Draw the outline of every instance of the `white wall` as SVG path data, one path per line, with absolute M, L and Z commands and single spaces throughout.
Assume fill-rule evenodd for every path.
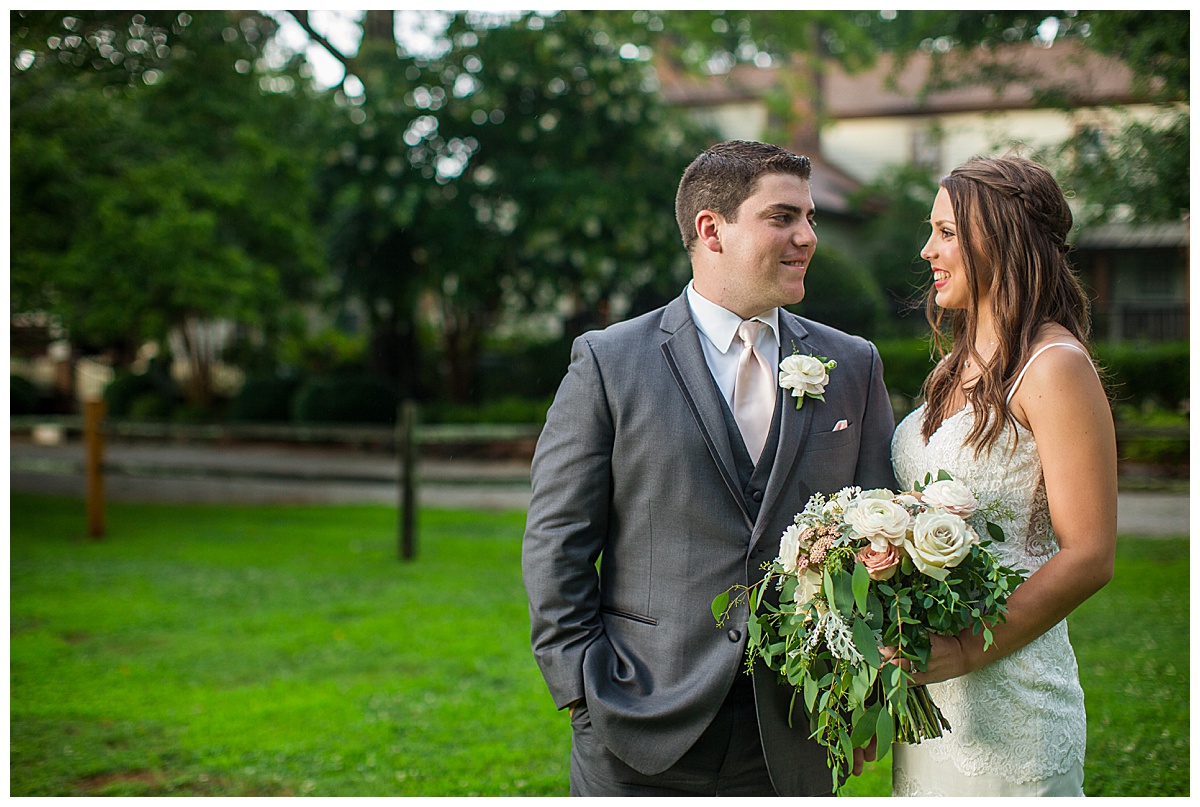
M 1148 105 L 1126 107 L 1121 111 L 1105 108 L 1080 108 L 1067 112 L 1049 109 L 1008 111 L 984 113 L 979 112 L 901 117 L 849 119 L 829 122 L 821 132 L 821 151 L 834 164 L 860 181 L 870 182 L 887 166 L 911 161 L 915 133 L 923 129 L 937 128 L 941 133 L 940 163 L 934 173 L 943 174 L 977 154 L 1002 152 L 1016 142 L 1037 150 L 1058 145 L 1082 125 L 1096 123 L 1111 129 L 1119 128 L 1127 118 L 1146 120 L 1163 114 L 1158 108 Z
M 692 117 L 699 123 L 716 129 L 724 139 L 761 140 L 767 128 L 768 117 L 765 105 L 757 101 L 719 106 L 698 108 L 693 111 Z

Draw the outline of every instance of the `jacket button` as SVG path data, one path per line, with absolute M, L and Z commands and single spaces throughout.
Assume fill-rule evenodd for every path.
M 735 643 L 739 641 L 741 637 L 740 631 L 736 630 L 730 630 L 727 635 L 730 641 Z
M 763 499 L 763 491 L 754 491 L 752 495 L 753 501 L 757 503 L 761 503 Z

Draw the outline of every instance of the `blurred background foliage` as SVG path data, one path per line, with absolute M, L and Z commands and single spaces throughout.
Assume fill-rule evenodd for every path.
M 435 48 L 415 53 L 397 33 L 395 12 L 369 11 L 356 19 L 358 48 L 339 49 L 316 30 L 307 12 L 15 11 L 10 13 L 11 312 L 49 312 L 61 323 L 77 356 L 100 356 L 118 372 L 107 394 L 113 416 L 189 419 L 388 421 L 400 397 L 426 403 L 424 419 L 538 419 L 561 377 L 574 335 L 655 308 L 677 295 L 690 274 L 673 215 L 674 192 L 683 168 L 717 136 L 661 100 L 656 63 L 708 74 L 742 62 L 800 64 L 789 91 L 804 96 L 820 124 L 819 75 L 832 60 L 850 71 L 870 66 L 882 55 L 933 54 L 932 90 L 952 82 L 1003 82 L 1013 77 L 988 57 L 997 43 L 1035 40 L 1053 12 L 1059 39 L 1074 38 L 1129 65 L 1142 92 L 1164 105 L 1188 101 L 1189 26 L 1186 12 L 743 11 L 427 13 Z M 923 316 L 911 310 L 926 280 L 915 264 L 937 178 L 916 167 L 897 166 L 849 200 L 863 224 L 852 249 L 823 242 L 802 313 L 881 341 L 891 387 L 911 399 L 929 366 Z M 1055 171 L 1085 199 L 1089 217 L 1102 222 L 1120 208 L 1136 221 L 1168 217 L 1189 206 L 1189 117 L 1184 105 L 1166 130 L 1131 120 L 1102 154 L 1080 137 L 1060 144 Z M 1131 398 L 1179 403 L 1182 346 L 1164 347 L 1163 378 L 1145 353 L 1103 355 Z M 345 68 L 340 84 L 319 86 L 305 57 L 278 42 L 281 21 L 295 22 Z M 13 378 L 13 413 L 44 406 L 25 380 Z M 238 393 L 217 384 L 216 365 L 234 366 L 246 377 Z M 1044 86 L 1038 96 L 1069 108 L 1074 100 L 1059 87 Z M 158 364 L 146 370 L 138 351 L 153 340 Z M 191 370 L 178 386 L 165 367 L 181 360 Z M 214 340 L 214 323 L 229 323 L 228 339 Z M 783 125 L 796 106 L 778 103 Z

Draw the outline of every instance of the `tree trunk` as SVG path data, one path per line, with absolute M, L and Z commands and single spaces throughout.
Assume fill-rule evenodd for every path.
M 446 396 L 454 403 L 470 403 L 473 398 L 485 334 L 489 332 L 495 320 L 499 301 L 490 301 L 473 310 L 461 310 L 454 307 L 447 299 L 443 298 L 442 303 L 444 316 L 443 349 L 446 372 Z
M 183 385 L 184 396 L 189 403 L 207 407 L 212 403 L 214 397 L 212 367 L 215 357 L 214 336 L 203 319 L 188 317 L 179 329 L 186 353 L 190 373 L 187 383 Z
M 411 306 L 406 308 L 397 302 L 386 317 L 372 322 L 371 343 L 368 366 L 371 371 L 394 382 L 401 399 L 409 398 L 420 400 L 424 397 L 421 381 L 421 365 L 423 357 L 415 325 L 415 319 Z
M 363 41 L 377 43 L 386 41 L 394 42 L 394 32 L 395 26 L 394 11 L 380 10 L 367 10 L 363 22 Z

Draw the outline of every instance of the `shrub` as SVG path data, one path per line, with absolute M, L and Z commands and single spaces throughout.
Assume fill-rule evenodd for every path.
M 1190 373 L 1190 347 L 1187 341 L 1149 344 L 1125 343 L 1100 343 L 1095 346 L 1096 357 L 1102 367 L 1114 403 L 1131 403 L 1140 407 L 1147 403 L 1175 409 L 1189 397 Z
M 229 398 L 215 397 L 208 404 L 194 403 L 184 403 L 174 408 L 170 414 L 170 420 L 175 423 L 184 424 L 200 424 L 221 422 L 226 420 Z
M 875 343 L 884 366 L 884 378 L 888 391 L 893 394 L 900 394 L 912 399 L 918 397 L 925 378 L 932 370 L 936 363 L 931 357 L 931 348 L 929 342 L 923 338 L 881 340 Z
M 1160 465 L 1186 466 L 1190 453 L 1189 429 L 1190 419 L 1189 415 L 1165 409 L 1147 400 L 1140 406 L 1120 404 L 1113 408 L 1118 425 L 1120 459 L 1131 462 Z M 1138 428 L 1177 430 L 1176 436 L 1141 434 L 1135 434 Z M 1122 427 L 1134 429 L 1134 433 L 1121 436 Z
M 156 391 L 149 391 L 138 394 L 130 401 L 127 409 L 122 416 L 132 421 L 159 421 L 169 419 L 172 413 L 172 403 Z
M 819 248 L 814 260 L 817 270 L 806 275 L 804 301 L 793 307 L 796 313 L 841 330 L 871 338 L 883 324 L 886 303 L 880 285 L 864 265 L 847 259 L 841 252 L 833 248 Z M 782 345 L 784 355 L 791 353 L 791 346 Z
M 106 388 L 104 392 L 108 415 L 115 418 L 134 417 L 134 406 L 137 402 L 137 417 L 142 420 L 168 416 L 180 399 L 178 388 L 166 373 L 153 368 L 142 375 L 125 372 L 118 373 L 114 379 Z
M 292 416 L 292 402 L 302 383 L 302 379 L 298 377 L 280 377 L 273 375 L 249 377 L 231 402 L 230 419 L 234 421 L 247 422 L 268 422 L 289 421 Z
M 1099 343 L 1094 346 L 1094 352 L 1114 404 L 1131 404 L 1137 407 L 1156 405 L 1176 410 L 1189 397 L 1189 346 L 1186 341 L 1148 345 Z M 918 396 L 924 379 L 935 365 L 928 341 L 924 338 L 876 341 L 883 362 L 885 382 L 889 391 L 913 398 Z
M 547 411 L 552 401 L 552 396 L 541 399 L 532 399 L 512 396 L 509 396 L 477 405 L 429 404 L 422 408 L 421 417 L 424 422 L 433 423 L 536 424 L 544 423 Z
M 479 401 L 510 398 L 515 394 L 528 399 L 537 399 L 554 394 L 566 372 L 570 361 L 570 352 L 573 336 L 566 336 L 560 339 L 538 342 L 511 340 L 489 346 L 481 355 L 474 393 Z
M 324 422 L 331 423 L 395 423 L 398 398 L 394 385 L 377 377 L 356 376 L 312 378 L 300 386 L 292 401 L 292 419 L 304 423 Z
M 25 378 L 15 375 L 10 375 L 10 415 L 18 415 L 37 414 L 39 407 L 39 395 L 35 386 Z

